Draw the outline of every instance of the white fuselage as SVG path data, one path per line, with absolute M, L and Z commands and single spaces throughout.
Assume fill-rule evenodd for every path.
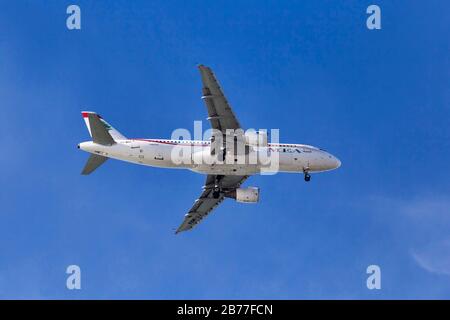
M 300 144 L 269 144 L 265 147 L 250 147 L 246 157 L 235 156 L 232 152 L 226 154 L 225 159 L 219 159 L 211 155 L 211 143 L 207 141 L 150 139 L 127 139 L 125 140 L 117 140 L 115 144 L 108 146 L 95 143 L 91 141 L 80 143 L 78 147 L 85 151 L 111 158 L 143 165 L 166 168 L 177 168 L 188 169 L 199 173 L 221 175 L 250 175 L 265 172 L 318 172 L 332 170 L 338 168 L 341 163 L 336 157 L 325 151 L 312 146 Z

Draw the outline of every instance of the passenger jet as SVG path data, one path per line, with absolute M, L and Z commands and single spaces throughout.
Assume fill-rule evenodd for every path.
M 255 203 L 259 201 L 259 188 L 253 187 L 244 188 L 240 186 L 249 176 L 267 171 L 302 173 L 305 181 L 310 181 L 312 173 L 327 171 L 340 167 L 341 163 L 335 156 L 319 148 L 303 144 L 269 143 L 266 131 L 244 131 L 227 100 L 212 70 L 201 64 L 199 68 L 203 85 L 202 98 L 206 106 L 213 133 L 209 140 L 138 139 L 126 138 L 95 112 L 83 111 L 82 115 L 93 141 L 81 142 L 77 147 L 91 154 L 82 172 L 83 175 L 88 175 L 110 158 L 153 167 L 188 169 L 207 176 L 202 193 L 185 216 L 184 220 L 175 233 L 192 229 L 226 198 L 232 198 L 238 202 Z M 267 166 L 267 159 L 273 159 L 277 166 Z M 182 154 L 182 162 L 177 155 Z

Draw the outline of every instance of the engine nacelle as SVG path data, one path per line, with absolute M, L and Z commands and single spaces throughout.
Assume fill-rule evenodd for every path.
M 246 188 L 238 188 L 235 190 L 225 195 L 227 197 L 235 199 L 237 202 L 248 203 L 255 203 L 259 201 L 259 188 L 255 187 L 250 187 Z
M 249 146 L 260 147 L 267 147 L 268 145 L 268 138 L 267 131 L 247 131 L 245 134 L 245 144 Z

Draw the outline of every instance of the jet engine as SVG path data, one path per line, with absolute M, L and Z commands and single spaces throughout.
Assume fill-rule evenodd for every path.
M 267 147 L 268 145 L 268 138 L 267 131 L 247 131 L 245 134 L 245 144 L 249 146 L 260 147 Z
M 238 188 L 235 190 L 225 194 L 226 197 L 234 199 L 238 202 L 247 203 L 255 203 L 259 201 L 259 188 L 255 187 L 250 187 L 246 188 Z

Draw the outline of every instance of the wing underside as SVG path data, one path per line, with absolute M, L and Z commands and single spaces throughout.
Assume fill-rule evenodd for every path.
M 235 130 L 241 128 L 240 124 L 226 98 L 214 74 L 210 68 L 200 64 L 199 68 L 203 85 L 202 92 L 202 99 L 204 100 L 208 113 L 208 120 L 210 121 L 212 129 L 220 130 L 224 135 L 227 129 L 233 129 Z
M 191 229 L 195 226 L 214 209 L 225 199 L 222 191 L 217 199 L 213 196 L 213 190 L 216 185 L 223 191 L 232 191 L 239 187 L 249 176 L 232 176 L 230 175 L 226 176 L 208 175 L 205 183 L 204 190 L 200 196 L 195 202 L 193 206 L 186 215 L 185 219 L 176 232 L 177 233 Z

